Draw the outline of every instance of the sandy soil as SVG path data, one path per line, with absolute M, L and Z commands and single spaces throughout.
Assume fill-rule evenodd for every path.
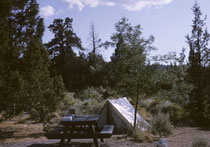
M 0 124 L 0 147 L 53 147 L 58 146 L 59 142 L 59 140 L 49 140 L 43 136 L 42 128 L 42 124 L 33 124 L 29 123 L 19 124 L 13 122 L 15 121 L 9 121 L 1 123 Z M 194 127 L 179 127 L 175 128 L 172 135 L 167 138 L 168 140 L 169 147 L 190 147 L 192 142 L 197 138 L 205 138 L 207 139 L 209 144 L 210 144 L 210 129 L 205 129 Z M 152 147 L 154 146 L 154 142 L 150 143 L 139 143 L 131 141 L 129 138 L 125 138 L 121 136 L 117 135 L 113 135 L 110 139 L 105 139 L 105 142 L 101 142 L 99 143 L 101 147 Z M 77 140 L 79 139 L 75 140 L 71 140 L 73 141 L 65 144 L 64 147 L 94 147 L 93 141 L 90 139 L 83 139 Z

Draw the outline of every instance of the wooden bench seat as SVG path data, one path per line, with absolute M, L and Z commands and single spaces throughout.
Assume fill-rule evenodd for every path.
M 114 128 L 114 125 L 105 125 L 100 132 L 100 133 L 97 134 L 97 135 L 102 137 L 103 138 L 110 138 L 112 136 Z
M 60 126 L 56 127 L 51 131 L 45 134 L 45 136 L 49 139 L 65 139 L 63 138 L 68 139 L 81 139 L 98 138 L 110 138 L 112 136 L 114 127 L 113 125 L 105 125 L 104 127 L 100 128 L 100 131 L 99 132 L 91 133 L 88 132 L 88 133 L 84 131 L 85 132 L 78 132 L 76 131 L 72 132 L 68 132 L 65 134 L 64 135 L 64 131 L 65 127 L 64 126 Z

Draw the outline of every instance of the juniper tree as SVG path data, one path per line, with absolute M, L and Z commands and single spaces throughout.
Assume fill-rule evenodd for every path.
M 42 41 L 41 42 L 44 29 L 43 19 L 39 17 L 38 13 L 39 11 L 39 7 L 36 0 L 17 0 L 13 1 L 1 1 L 5 7 L 7 3 L 8 9 L 3 9 L 2 12 L 6 15 L 1 15 L 3 18 L 0 25 L 3 29 L 0 34 L 4 36 L 1 41 L 1 45 L 0 49 L 1 55 L 1 78 L 5 80 L 0 80 L 1 86 L 0 84 L 1 93 L 0 100 L 2 101 L 0 110 L 3 111 L 6 116 L 9 115 L 17 114 L 21 112 L 29 112 L 38 119 L 43 122 L 50 118 L 49 116 L 55 111 L 60 101 L 63 97 L 63 90 L 62 80 L 57 77 L 50 77 L 49 70 L 49 64 L 50 66 L 49 57 L 47 51 L 43 46 Z
M 1 102 L 0 107 L 0 111 L 3 112 L 3 113 L 6 118 L 13 115 L 18 113 L 21 110 L 17 110 L 16 104 L 17 104 L 21 96 L 20 95 L 22 80 L 19 69 L 20 65 L 20 59 L 19 61 L 20 53 L 18 47 L 17 48 L 15 44 L 14 46 L 13 37 L 14 37 L 12 24 L 10 20 L 15 10 L 20 9 L 22 9 L 22 6 L 27 2 L 25 1 L 20 1 L 2 0 L 0 3 L 1 7 L 0 14 L 0 20 L 1 18 L 0 25 L 0 92 L 0 100 Z
M 194 87 L 190 94 L 190 107 L 191 113 L 194 119 L 199 120 L 205 119 L 203 120 L 205 120 L 209 119 L 209 115 L 210 106 L 209 108 L 210 100 L 209 96 L 206 92 L 209 84 L 205 73 L 206 69 L 209 68 L 209 49 L 208 44 L 210 37 L 210 35 L 205 27 L 206 25 L 205 21 L 206 19 L 206 15 L 203 20 L 202 17 L 202 13 L 199 6 L 197 2 L 196 1 L 192 9 L 194 16 L 191 35 L 186 35 L 187 42 L 189 46 L 190 52 L 189 50 L 188 67 L 188 79 L 189 81 Z
M 24 72 L 23 73 L 24 81 L 23 92 L 24 90 L 23 97 L 23 101 L 24 99 L 23 105 L 25 109 L 25 111 L 30 113 L 34 119 L 43 122 L 49 121 L 54 111 L 55 112 L 58 108 L 59 104 L 62 100 L 64 97 L 64 86 L 61 77 L 50 77 L 49 67 L 50 65 L 50 61 L 49 57 L 48 52 L 43 46 L 41 42 L 38 38 L 34 38 L 30 43 L 26 51 L 24 52 L 23 63 Z
M 56 111 L 60 103 L 64 96 L 64 88 L 62 83 L 62 79 L 56 76 L 51 77 L 49 71 L 50 61 L 49 57 L 48 52 L 44 47 L 42 42 L 42 38 L 44 31 L 44 26 L 43 19 L 38 15 L 39 11 L 39 6 L 35 0 L 30 0 L 25 6 L 25 11 L 24 15 L 27 22 L 24 27 L 26 31 L 21 37 L 23 37 L 22 43 L 24 44 L 23 56 L 22 59 L 21 70 L 20 70 L 24 80 L 24 83 L 22 89 L 22 99 L 21 104 L 25 111 L 30 113 L 34 119 L 38 119 L 41 123 L 50 120 L 52 113 Z

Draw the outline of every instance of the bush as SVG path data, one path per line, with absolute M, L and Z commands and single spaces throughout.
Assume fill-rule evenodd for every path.
M 132 128 L 130 128 L 128 132 L 128 136 L 132 137 L 132 140 L 136 142 L 151 142 L 152 141 L 152 137 L 151 133 L 150 133 L 146 131 L 141 131 L 137 129 L 135 130 Z
M 183 120 L 183 119 L 185 116 L 184 109 L 181 107 L 175 104 L 172 104 L 167 106 L 162 108 L 162 113 L 166 114 L 168 113 L 170 117 L 170 121 L 175 125 L 182 120 Z
M 65 97 L 61 103 L 60 106 L 60 110 L 59 115 L 62 117 L 69 114 L 69 109 L 75 109 L 76 116 L 77 115 L 84 115 L 97 114 L 104 103 L 105 99 L 104 101 L 103 95 L 100 89 L 92 88 L 94 87 L 90 87 L 88 88 L 83 90 L 75 94 L 73 93 L 66 93 Z
M 81 101 L 72 105 L 72 108 L 76 109 L 76 113 L 79 114 L 83 115 L 88 114 L 97 114 L 102 106 L 103 106 L 105 99 L 103 95 L 103 94 L 106 90 L 107 89 L 99 88 L 99 89 L 92 87 L 88 87 L 88 88 L 81 91 L 74 96 L 80 100 Z
M 149 132 L 136 130 L 135 132 L 134 130 L 133 137 L 134 141 L 139 142 L 148 142 L 152 141 L 152 138 L 151 134 L 147 133 Z
M 83 106 L 85 106 L 83 108 L 87 114 L 97 114 L 103 105 L 104 104 L 104 100 L 99 101 L 94 99 L 92 100 L 90 99 L 86 101 Z
M 120 97 L 117 93 L 116 91 L 109 87 L 108 87 L 105 89 L 101 87 L 99 90 L 101 94 L 102 94 L 104 99 L 111 98 L 116 98 Z
M 103 106 L 104 102 L 104 100 L 90 99 L 85 100 L 81 101 L 81 100 L 71 106 L 71 108 L 75 109 L 76 110 L 76 114 L 79 115 L 84 115 L 97 114 L 102 106 Z
M 153 115 L 155 115 L 160 112 L 165 114 L 169 114 L 170 121 L 175 125 L 182 120 L 187 117 L 187 113 L 183 111 L 185 110 L 184 109 L 178 105 L 170 102 L 168 101 L 161 102 L 157 100 L 153 102 L 150 107 L 150 110 Z
M 138 113 L 141 114 L 142 117 L 147 121 L 151 119 L 151 113 L 146 110 L 145 108 L 141 107 L 140 109 L 139 107 Z
M 61 102 L 59 107 L 60 113 L 59 115 L 62 116 L 68 115 L 69 111 L 70 106 L 72 108 L 73 105 L 77 103 L 79 103 L 82 101 L 80 99 L 76 99 L 74 98 L 74 94 L 72 93 L 66 93 L 64 98 Z
M 82 100 L 91 99 L 99 99 L 97 100 L 102 99 L 103 95 L 99 93 L 97 89 L 92 87 L 88 87 L 88 88 L 83 90 L 78 93 L 77 93 L 75 97 L 78 98 Z
M 194 140 L 192 144 L 192 147 L 208 147 L 208 144 L 207 139 L 203 138 L 198 138 Z
M 155 115 L 154 116 L 151 122 L 152 127 L 152 131 L 154 134 L 158 134 L 160 137 L 163 136 L 167 136 L 171 134 L 173 129 L 173 125 L 171 124 L 169 120 L 169 115 L 167 114 L 159 113 Z

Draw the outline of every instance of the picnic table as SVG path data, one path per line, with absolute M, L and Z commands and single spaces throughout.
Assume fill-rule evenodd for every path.
M 98 121 L 100 117 L 100 115 L 82 115 L 78 116 L 75 116 L 71 119 L 62 120 L 59 125 L 59 126 L 56 127 L 51 131 L 44 135 L 49 139 L 61 139 L 60 142 L 60 146 L 63 146 L 64 142 L 65 144 L 65 139 L 68 139 L 68 143 L 71 139 L 93 139 L 95 146 L 98 147 L 98 140 L 96 139 L 100 139 L 103 143 L 104 140 L 102 139 L 106 138 L 110 138 L 112 135 L 112 134 L 114 127 L 113 125 L 98 126 Z

